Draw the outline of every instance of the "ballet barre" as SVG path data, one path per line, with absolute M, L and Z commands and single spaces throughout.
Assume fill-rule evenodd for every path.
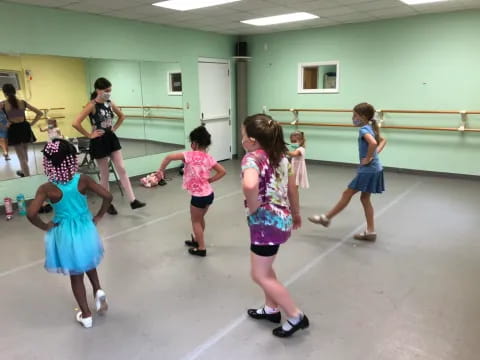
M 162 106 L 161 106 L 119 106 L 119 108 L 124 109 L 162 109 L 179 110 L 183 110 L 183 108 L 181 107 Z
M 376 111 L 376 117 L 379 123 L 379 126 L 383 129 L 412 130 L 439 131 L 477 132 L 480 132 L 480 129 L 472 128 L 467 128 L 467 115 L 480 115 L 480 111 L 472 111 L 462 110 L 458 111 L 452 110 L 409 110 L 381 109 Z M 434 114 L 451 115 L 453 114 L 460 115 L 460 126 L 456 128 L 448 127 L 411 126 L 393 126 L 395 125 L 386 126 L 383 124 L 385 120 L 384 117 L 385 114 Z M 300 122 L 299 117 L 299 112 L 342 113 L 351 112 L 354 110 L 340 109 L 298 109 L 292 108 L 288 109 L 280 108 L 273 108 L 269 111 L 276 112 L 291 112 L 294 116 L 293 121 L 289 123 L 281 122 L 282 125 L 305 126 L 345 127 L 353 127 L 353 125 L 346 124 L 326 123 L 318 123 Z
M 184 118 L 183 117 L 167 116 L 155 116 L 147 115 L 129 114 L 125 114 L 126 118 L 131 118 L 150 119 L 155 119 L 174 120 L 182 120 L 183 122 Z
M 472 128 L 466 128 L 460 131 L 459 128 L 439 127 L 431 127 L 409 126 L 382 126 L 382 129 L 412 130 L 440 131 L 446 131 L 459 132 L 457 131 L 466 132 L 480 132 L 480 129 Z M 321 123 L 299 122 L 295 124 L 287 122 L 280 122 L 278 123 L 284 126 L 296 126 L 327 127 L 336 127 L 353 128 L 356 126 L 350 124 L 330 123 Z
M 480 115 L 480 111 L 456 110 L 401 110 L 379 109 L 376 113 L 388 113 L 411 114 L 463 114 Z M 270 111 L 277 112 L 317 112 L 348 113 L 352 113 L 354 109 L 311 109 L 293 108 L 287 109 L 275 108 L 271 108 Z

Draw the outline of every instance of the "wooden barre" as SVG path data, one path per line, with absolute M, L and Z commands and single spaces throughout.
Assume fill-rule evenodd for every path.
M 179 117 L 159 116 L 144 116 L 144 118 L 149 119 L 159 119 L 176 120 L 184 120 L 184 118 L 183 117 Z
M 144 106 L 144 108 L 155 109 L 166 109 L 179 110 L 183 110 L 183 108 L 181 107 L 177 107 L 161 106 Z
M 382 126 L 381 129 L 387 129 L 410 130 L 416 130 L 439 131 L 443 131 L 466 132 L 480 132 L 480 129 L 471 129 L 465 128 L 464 130 L 460 130 L 457 128 L 433 127 L 398 126 Z M 352 128 L 356 126 L 348 124 L 324 123 L 304 123 L 300 122 L 296 124 L 285 122 L 279 122 L 279 124 L 289 126 L 303 126 L 326 127 L 348 127 Z
M 182 107 L 178 107 L 160 106 L 119 106 L 119 108 L 124 109 L 166 109 L 179 110 L 183 110 L 183 108 Z
M 63 116 L 50 116 L 48 118 L 46 117 L 42 117 L 38 119 L 40 120 L 57 119 L 64 119 L 67 117 Z M 28 121 L 32 121 L 35 119 L 31 118 L 27 118 Z
M 410 114 L 463 114 L 461 113 L 470 114 L 480 114 L 480 111 L 464 111 L 466 112 L 451 110 L 399 110 L 383 110 L 383 109 L 379 112 L 388 113 Z
M 351 113 L 352 112 L 351 108 L 350 110 L 342 109 L 269 109 L 270 111 L 279 112 L 290 112 L 294 111 L 303 112 L 340 112 L 342 113 L 347 112 Z
M 52 111 L 61 110 L 66 110 L 66 108 L 39 108 L 39 110 L 46 111 L 50 111 L 54 110 Z M 31 110 L 27 108 L 24 110 L 32 112 L 32 110 Z
M 132 118 L 151 119 L 158 119 L 177 120 L 184 120 L 184 118 L 182 117 L 177 117 L 159 116 L 151 116 L 137 115 L 133 115 L 127 114 L 126 117 L 128 118 Z
M 413 114 L 462 114 L 462 113 L 475 115 L 479 115 L 480 111 L 468 111 L 462 112 L 464 111 L 446 110 L 406 110 L 384 109 L 377 110 L 382 113 L 390 113 Z M 271 111 L 278 112 L 290 112 L 294 111 L 301 112 L 339 112 L 337 113 L 353 112 L 353 109 L 348 110 L 344 109 L 289 109 L 276 108 L 272 109 L 268 109 Z

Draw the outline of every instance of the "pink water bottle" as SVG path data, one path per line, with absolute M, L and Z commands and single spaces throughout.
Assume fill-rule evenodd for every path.
M 4 199 L 4 204 L 6 219 L 7 221 L 13 219 L 13 214 L 12 199 L 8 197 L 7 197 L 5 198 Z

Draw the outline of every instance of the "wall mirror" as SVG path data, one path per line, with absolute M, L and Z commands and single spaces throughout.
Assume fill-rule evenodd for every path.
M 326 61 L 324 62 L 300 63 L 298 67 L 298 93 L 339 93 L 339 61 Z
M 42 110 L 44 116 L 32 128 L 37 141 L 28 146 L 30 176 L 43 174 L 41 149 L 48 140 L 47 129 L 47 118 L 54 118 L 63 136 L 67 138 L 78 138 L 88 143 L 88 139 L 81 139 L 81 135 L 71 126 L 74 119 L 89 100 L 95 78 L 106 77 L 112 84 L 112 101 L 120 107 L 127 117 L 117 133 L 122 146 L 122 152 L 125 159 L 142 157 L 185 148 L 185 140 L 181 86 L 181 71 L 180 64 L 176 62 L 146 61 L 137 61 L 110 59 L 79 58 L 42 55 L 23 55 L 13 56 L 0 54 L 0 83 L 13 83 L 18 88 L 17 97 Z M 9 147 L 9 161 L 0 154 L 0 180 L 15 179 L 20 166 L 14 147 Z M 34 118 L 34 113 L 27 111 L 26 117 L 29 122 Z M 87 119 L 82 123 L 86 129 L 91 130 Z M 3 92 L 0 91 L 0 101 L 4 100 Z M 172 86 L 176 94 L 171 94 Z M 81 161 L 85 154 L 80 154 Z

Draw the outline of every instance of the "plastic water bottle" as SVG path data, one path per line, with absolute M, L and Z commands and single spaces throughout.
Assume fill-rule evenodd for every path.
M 4 204 L 6 219 L 8 221 L 12 219 L 13 219 L 13 214 L 12 199 L 8 197 L 5 197 L 4 200 Z
M 73 138 L 72 143 L 74 146 L 78 155 L 79 151 L 80 153 L 78 145 L 78 140 L 77 138 Z
M 16 200 L 17 198 L 18 211 L 19 215 L 25 216 L 27 213 L 26 207 L 25 198 L 23 194 L 18 194 Z

